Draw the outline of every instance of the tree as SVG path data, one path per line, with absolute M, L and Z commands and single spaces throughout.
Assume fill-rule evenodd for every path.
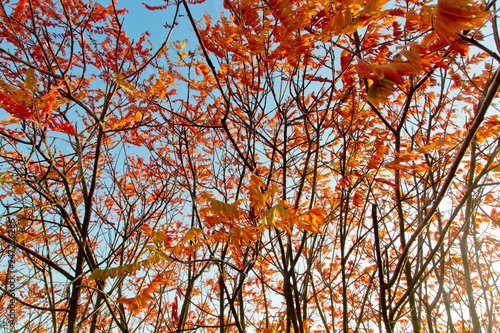
M 0 102 L 5 115 L 0 131 L 3 220 L 1 240 L 16 252 L 2 252 L 2 280 L 16 282 L 2 287 L 2 315 L 15 303 L 18 331 L 163 332 L 398 332 L 498 332 L 500 239 L 500 215 L 498 183 L 500 117 L 494 104 L 500 81 L 497 64 L 500 47 L 496 17 L 496 1 L 415 1 L 225 0 L 221 19 L 195 18 L 192 9 L 204 6 L 201 1 L 169 1 L 145 6 L 169 16 L 167 38 L 157 50 L 148 45 L 146 33 L 135 43 L 122 28 L 127 11 L 114 1 L 106 5 L 79 0 L 54 2 L 27 1 L 1 3 Z M 183 42 L 169 39 L 189 24 L 193 38 Z

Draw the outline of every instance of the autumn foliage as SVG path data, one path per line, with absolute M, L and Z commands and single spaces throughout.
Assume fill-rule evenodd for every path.
M 500 332 L 500 155 L 500 118 L 495 97 L 500 85 L 500 41 L 495 1 L 465 0 L 219 0 L 208 3 L 201 0 L 146 1 L 144 8 L 164 14 L 165 30 L 145 32 L 137 39 L 128 36 L 125 23 L 133 14 L 127 11 L 127 1 L 49 0 L 2 1 L 0 7 L 0 202 L 2 206 L 0 232 L 1 249 L 16 248 L 12 261 L 7 250 L 0 253 L 0 316 L 5 317 L 14 303 L 17 320 L 6 328 L 18 332 L 301 332 Z M 223 6 L 220 15 L 200 14 L 215 4 Z M 153 33 L 165 38 L 157 45 L 148 41 Z M 189 30 L 188 40 L 177 38 Z

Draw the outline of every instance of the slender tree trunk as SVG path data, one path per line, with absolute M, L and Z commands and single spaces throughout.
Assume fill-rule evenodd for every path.
M 471 222 L 474 223 L 473 205 L 473 199 L 471 195 L 467 200 L 466 211 L 465 226 L 460 243 L 460 247 L 465 280 L 466 284 L 466 290 L 469 313 L 473 324 L 474 332 L 478 333 L 482 332 L 482 329 L 476 309 L 475 304 L 474 290 L 472 283 L 471 272 L 469 266 L 468 243 L 468 239 L 470 232 L 470 226 Z M 474 171 L 476 166 L 475 161 L 476 144 L 474 139 L 471 145 L 471 164 L 468 182 L 469 187 L 472 185 L 475 172 Z
M 224 283 L 223 279 L 224 275 L 224 269 L 223 265 L 220 265 L 219 273 L 219 277 L 218 281 L 219 285 L 219 317 L 220 333 L 225 333 L 225 328 L 224 307 Z
M 68 324 L 67 333 L 76 333 L 76 323 L 78 314 L 79 306 L 80 291 L 81 289 L 83 278 L 82 276 L 84 259 L 84 250 L 80 247 L 78 251 L 77 261 L 76 266 L 75 274 L 77 278 L 75 280 L 73 284 L 72 289 L 70 300 L 68 316 Z
M 101 312 L 100 309 L 103 299 L 103 295 L 101 291 L 101 289 L 99 293 L 98 293 L 94 308 L 94 314 L 92 315 L 92 319 L 90 328 L 89 333 L 95 333 L 97 326 L 99 317 Z

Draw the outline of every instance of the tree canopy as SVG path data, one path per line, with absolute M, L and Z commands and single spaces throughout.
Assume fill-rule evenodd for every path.
M 500 85 L 500 43 L 495 0 L 188 0 L 147 1 L 142 6 L 164 16 L 164 31 L 145 31 L 135 40 L 124 29 L 131 15 L 124 0 L 1 0 L 0 5 L 0 254 L 0 314 L 5 329 L 18 332 L 266 332 L 500 332 L 500 117 L 495 98 Z M 215 4 L 224 6 L 219 16 L 198 15 Z M 164 36 L 160 46 L 149 42 L 150 35 Z

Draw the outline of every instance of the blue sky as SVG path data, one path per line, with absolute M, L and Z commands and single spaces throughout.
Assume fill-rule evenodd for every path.
M 166 3 L 162 0 L 117 0 L 119 6 L 126 8 L 129 12 L 125 17 L 124 24 L 124 28 L 128 36 L 137 40 L 143 32 L 148 31 L 150 35 L 149 39 L 157 49 L 163 42 L 168 31 L 164 26 L 166 22 L 171 22 L 174 14 L 174 8 L 170 8 L 165 10 L 158 10 L 152 11 L 145 8 L 144 3 L 150 6 L 160 6 Z M 220 12 L 223 11 L 222 0 L 207 0 L 205 3 L 189 6 L 196 21 L 200 20 L 205 12 L 209 13 L 216 21 L 220 16 Z M 180 24 L 175 28 L 170 41 L 187 39 L 190 40 L 194 39 L 193 31 L 187 17 L 185 16 L 179 19 Z M 179 14 L 186 15 L 183 6 Z

